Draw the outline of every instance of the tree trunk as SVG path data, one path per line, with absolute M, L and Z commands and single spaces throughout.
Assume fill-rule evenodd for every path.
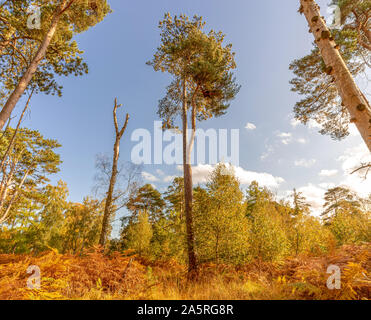
M 16 87 L 12 93 L 9 97 L 6 103 L 0 113 L 0 130 L 2 130 L 6 122 L 9 118 L 13 110 L 26 89 L 35 73 L 40 63 L 44 58 L 51 41 L 57 29 L 58 23 L 61 15 L 64 11 L 70 4 L 66 6 L 67 0 L 63 0 L 53 17 L 50 27 L 43 40 L 36 54 L 22 77 Z
M 21 124 L 26 111 L 27 110 L 34 91 L 32 91 L 27 101 L 20 117 L 17 124 L 16 128 L 10 141 L 8 147 L 1 160 L 0 168 L 0 172 L 2 172 L 5 164 L 6 159 L 8 156 L 12 148 L 16 138 L 19 128 Z
M 215 253 L 215 259 L 217 266 L 219 263 L 219 232 L 217 232 L 216 238 Z
M 331 36 L 330 32 L 320 14 L 319 7 L 314 0 L 300 0 L 301 6 L 301 12 L 303 12 L 307 20 L 323 59 L 329 72 L 334 78 L 340 96 L 351 117 L 351 122 L 355 123 L 356 126 L 368 148 L 371 152 L 371 111 L 369 103 L 356 84 L 336 46 L 335 42 Z
M 107 237 L 108 226 L 110 221 L 111 213 L 112 199 L 113 197 L 114 187 L 116 183 L 117 175 L 117 165 L 119 157 L 119 145 L 120 141 L 119 141 L 116 136 L 116 140 L 114 146 L 114 152 L 112 169 L 110 181 L 106 199 L 103 219 L 102 228 L 100 236 L 99 244 L 103 246 L 105 246 Z
M 104 247 L 106 243 L 107 238 L 108 228 L 110 221 L 112 210 L 113 200 L 113 196 L 114 188 L 116 183 L 118 171 L 118 162 L 120 153 L 119 151 L 120 145 L 120 141 L 126 129 L 128 123 L 129 117 L 127 113 L 126 118 L 124 125 L 120 131 L 119 131 L 117 119 L 117 110 L 119 106 L 117 104 L 117 99 L 115 99 L 115 104 L 114 108 L 113 113 L 114 122 L 116 135 L 115 142 L 113 150 L 114 151 L 112 167 L 111 175 L 106 199 L 103 219 L 101 232 L 100 237 L 99 244 Z
M 186 82 L 184 79 L 183 84 L 183 90 L 182 94 L 183 106 L 182 111 L 183 133 L 183 159 L 184 181 L 184 191 L 185 207 L 186 225 L 187 235 L 188 257 L 188 274 L 191 279 L 197 275 L 197 261 L 195 252 L 193 222 L 192 201 L 193 203 L 193 190 L 191 161 L 191 155 L 188 148 L 188 138 L 187 131 L 188 127 L 187 118 L 187 95 Z
M 4 223 L 9 218 L 10 210 L 16 199 L 18 195 L 18 194 L 22 187 L 31 170 L 32 169 L 28 169 L 25 173 L 22 179 L 20 184 L 17 189 L 13 195 L 9 204 L 6 210 L 2 215 L 0 218 L 0 224 Z
M 367 25 L 366 28 L 364 30 L 366 36 L 368 40 L 370 47 L 371 45 L 371 30 L 367 29 Z

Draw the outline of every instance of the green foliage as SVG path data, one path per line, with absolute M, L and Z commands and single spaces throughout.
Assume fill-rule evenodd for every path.
M 358 198 L 355 193 L 344 187 L 337 187 L 328 190 L 325 194 L 324 200 L 325 200 L 324 208 L 324 212 L 322 214 L 326 222 L 330 222 L 332 218 L 336 217 L 339 212 L 343 210 L 353 212 L 358 211 L 361 204 Z
M 18 132 L 10 154 L 7 158 L 13 159 L 17 159 L 18 167 L 20 172 L 24 171 L 27 167 L 32 167 L 32 175 L 37 181 L 44 182 L 49 181 L 44 175 L 56 173 L 59 171 L 58 167 L 61 162 L 59 155 L 55 154 L 53 150 L 62 146 L 55 140 L 49 139 L 45 139 L 38 131 L 25 128 L 21 128 Z M 14 129 L 8 128 L 7 130 L 1 133 L 0 154 L 1 158 L 3 158 L 7 148 L 14 134 Z
M 184 220 L 177 213 L 173 212 L 168 215 L 167 218 L 163 218 L 156 222 L 153 226 L 153 235 L 151 243 L 151 255 L 154 260 L 165 260 L 174 259 L 180 263 L 186 263 L 186 232 Z
M 306 201 L 305 197 L 303 196 L 301 192 L 297 192 L 296 188 L 295 190 L 294 188 L 292 196 L 294 210 L 293 214 L 294 216 L 298 216 L 304 214 L 308 214 L 310 211 L 310 206 Z
M 2 229 L 2 233 L 0 237 L 0 251 L 22 253 L 30 252 L 38 253 L 52 248 L 62 252 L 80 253 L 83 249 L 97 245 L 100 231 L 102 216 L 102 209 L 101 205 L 98 201 L 87 198 L 81 203 L 67 203 L 68 190 L 65 183 L 60 181 L 57 186 L 48 185 L 39 191 L 35 191 L 29 195 L 30 198 L 23 197 L 16 203 L 12 217 Z
M 354 243 L 369 242 L 371 241 L 371 226 L 370 213 L 351 210 L 341 209 L 335 217 L 331 221 L 329 228 L 334 235 L 339 245 Z
M 184 205 L 184 179 L 181 177 L 175 177 L 172 183 L 168 188 L 164 195 L 164 199 L 168 202 L 168 206 L 167 207 L 169 212 L 176 212 L 180 214 L 181 217 L 183 215 Z
M 302 253 L 307 253 L 318 254 L 327 251 L 332 238 L 331 234 L 327 228 L 325 228 L 319 219 L 310 215 L 300 214 L 294 218 L 289 226 L 288 232 L 288 236 L 290 244 L 290 252 L 296 255 Z
M 157 50 L 152 61 L 147 63 L 156 71 L 169 72 L 173 77 L 173 81 L 167 89 L 167 94 L 159 103 L 158 115 L 164 122 L 164 128 L 175 128 L 174 120 L 180 115 L 183 98 L 194 109 L 194 116 L 199 120 L 205 120 L 214 116 L 224 115 L 229 106 L 228 102 L 234 99 L 239 90 L 231 71 L 236 68 L 231 44 L 223 46 L 225 36 L 220 32 L 211 31 L 207 34 L 203 31 L 205 24 L 201 17 L 194 16 L 192 20 L 183 15 L 173 18 L 167 13 L 159 25 L 161 32 L 161 44 Z M 185 82 L 186 86 L 187 97 L 183 97 L 182 86 Z
M 48 30 L 53 16 L 56 14 L 60 1 L 34 0 L 20 0 L 16 1 L 6 1 L 0 8 L 0 88 L 3 93 L 0 105 L 13 90 L 38 50 L 39 46 Z M 106 15 L 111 11 L 109 6 L 105 0 L 75 0 L 71 6 L 61 16 L 57 30 L 48 49 L 44 60 L 40 62 L 38 69 L 28 88 L 33 89 L 37 92 L 43 92 L 47 94 L 62 94 L 62 87 L 57 83 L 56 76 L 67 76 L 71 74 L 78 76 L 88 72 L 88 68 L 82 57 L 83 52 L 78 47 L 77 43 L 72 39 L 76 35 L 87 30 L 103 20 Z M 26 26 L 29 15 L 26 11 L 32 6 L 41 8 L 41 29 L 31 29 Z
M 289 253 L 289 243 L 284 222 L 280 214 L 273 203 L 269 201 L 261 201 L 263 202 L 258 202 L 249 218 L 251 221 L 251 226 L 249 234 L 249 245 L 250 249 L 249 253 L 251 258 L 259 258 L 265 261 L 275 261 L 280 259 Z
M 150 239 L 150 246 L 146 252 L 146 257 L 156 260 L 173 258 L 181 262 L 185 262 L 184 251 L 186 246 L 185 239 L 185 226 L 183 218 L 183 192 L 183 178 L 175 178 L 172 185 L 168 189 L 163 198 L 161 194 L 152 185 L 148 184 L 140 188 L 127 202 L 127 208 L 131 211 L 131 216 L 122 218 L 123 226 L 121 233 L 121 241 L 123 248 L 130 249 L 134 249 L 134 239 L 141 237 L 140 233 L 145 222 L 139 223 L 139 216 L 144 214 L 148 219 L 152 231 L 152 235 Z M 169 203 L 165 203 L 164 198 Z
M 154 234 L 152 240 L 151 246 L 154 259 L 168 259 L 172 258 L 181 263 L 186 263 L 186 229 L 184 211 L 184 185 L 182 177 L 176 177 L 168 188 L 163 197 L 166 202 L 166 207 L 165 209 L 166 215 L 153 225 Z
M 24 203 L 33 198 L 38 189 L 43 187 L 49 180 L 48 175 L 59 172 L 60 156 L 53 151 L 61 145 L 54 140 L 44 138 L 38 131 L 27 129 L 20 129 L 11 146 L 8 148 L 14 135 L 14 129 L 9 128 L 2 133 L 0 139 L 0 162 L 1 166 L 0 171 L 0 222 L 4 222 L 12 216 L 14 210 L 13 206 L 20 197 Z
M 131 196 L 127 202 L 126 206 L 132 214 L 128 219 L 136 219 L 141 211 L 145 211 L 149 216 L 150 221 L 154 222 L 163 217 L 163 212 L 165 205 L 165 203 L 160 192 L 154 188 L 151 184 L 147 184 L 140 188 L 139 188 L 135 194 Z
M 137 254 L 144 256 L 148 256 L 150 253 L 150 244 L 152 239 L 153 233 L 152 227 L 149 221 L 149 215 L 144 211 L 139 211 L 137 222 L 132 223 L 128 226 L 126 234 L 125 241 L 126 247 L 130 249 L 134 249 Z
M 68 252 L 77 253 L 82 252 L 84 248 L 88 248 L 98 244 L 102 221 L 104 208 L 100 202 L 96 200 L 88 198 L 85 198 L 83 203 L 70 203 L 66 212 L 63 227 L 63 252 Z
M 41 194 L 41 203 L 40 212 L 35 214 L 33 224 L 35 229 L 34 235 L 38 237 L 32 242 L 37 251 L 45 250 L 49 247 L 55 248 L 62 252 L 63 244 L 65 240 L 63 230 L 65 223 L 65 214 L 68 207 L 67 197 L 68 195 L 68 189 L 66 183 L 59 181 L 57 186 L 47 185 Z
M 219 164 L 212 173 L 206 186 L 206 189 L 197 188 L 195 191 L 195 214 L 196 250 L 201 262 L 230 263 L 242 263 L 246 260 L 248 245 L 248 236 L 249 222 L 244 213 L 243 194 L 240 189 L 240 185 L 232 169 L 223 164 Z

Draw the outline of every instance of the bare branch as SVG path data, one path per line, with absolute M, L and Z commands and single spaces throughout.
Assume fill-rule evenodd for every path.
M 351 172 L 351 174 L 359 173 L 360 172 L 365 172 L 361 174 L 365 175 L 364 176 L 365 181 L 366 180 L 369 173 L 371 169 L 371 163 L 362 163 L 358 168 Z

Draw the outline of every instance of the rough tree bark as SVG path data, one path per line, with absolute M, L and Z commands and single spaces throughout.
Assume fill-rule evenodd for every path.
M 120 146 L 120 142 L 122 137 L 125 132 L 129 119 L 129 114 L 126 114 L 126 118 L 123 126 L 120 131 L 118 126 L 117 115 L 117 109 L 122 106 L 117 104 L 117 97 L 114 103 L 113 116 L 116 136 L 113 151 L 114 151 L 113 156 L 112 168 L 109 186 L 106 199 L 103 219 L 101 232 L 100 237 L 99 244 L 104 247 L 106 243 L 107 238 L 108 228 L 110 221 L 112 210 L 113 198 L 114 188 L 116 183 L 118 172 L 118 163 L 120 152 L 119 150 Z
M 51 41 L 57 29 L 58 23 L 62 14 L 70 7 L 75 0 L 62 0 L 52 19 L 52 21 L 48 31 L 39 47 L 37 52 L 22 77 L 19 81 L 16 87 L 8 99 L 0 113 L 0 130 L 2 130 L 5 124 L 9 118 L 13 110 L 26 89 L 35 73 L 40 63 L 44 58 Z
M 301 5 L 300 12 L 304 14 L 309 25 L 311 31 L 315 37 L 315 41 L 320 51 L 327 68 L 327 72 L 333 76 L 336 85 L 343 104 L 350 114 L 351 120 L 356 126 L 371 153 L 371 109 L 369 103 L 360 90 L 354 80 L 337 48 L 336 44 L 323 18 L 320 14 L 320 8 L 314 0 L 300 0 Z
M 188 258 L 188 273 L 191 278 L 197 275 L 197 261 L 195 251 L 195 245 L 193 225 L 193 214 L 192 210 L 193 194 L 192 172 L 191 163 L 191 155 L 190 151 L 188 147 L 188 136 L 187 131 L 188 127 L 187 118 L 187 96 L 186 81 L 183 79 L 182 100 L 183 100 L 182 115 L 183 137 L 183 160 L 184 182 L 185 209 L 186 223 L 187 236 Z

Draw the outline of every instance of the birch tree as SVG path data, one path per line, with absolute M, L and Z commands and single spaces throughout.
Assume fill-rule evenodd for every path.
M 120 145 L 121 139 L 126 130 L 128 124 L 129 118 L 129 114 L 126 114 L 125 120 L 122 128 L 119 128 L 117 116 L 117 109 L 123 105 L 117 105 L 117 99 L 115 99 L 113 111 L 113 116 L 115 131 L 115 141 L 113 149 L 113 154 L 112 167 L 110 179 L 108 189 L 105 200 L 105 205 L 102 226 L 99 242 L 100 245 L 105 246 L 107 238 L 109 225 L 111 216 L 113 211 L 113 204 L 115 200 L 114 195 L 114 190 L 117 179 L 118 173 L 118 164 L 120 153 Z

